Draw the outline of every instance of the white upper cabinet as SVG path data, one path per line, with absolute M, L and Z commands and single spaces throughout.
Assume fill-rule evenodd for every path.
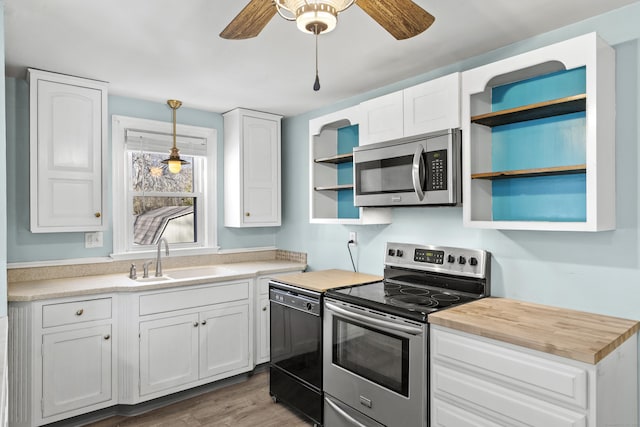
M 412 136 L 440 130 L 460 127 L 460 73 L 455 73 L 439 78 L 403 90 L 404 114 L 404 136 Z
M 615 229 L 615 51 L 594 33 L 591 33 L 466 71 L 462 75 L 463 218 L 465 226 L 481 228 L 577 231 L 599 231 Z
M 360 125 L 360 145 L 392 140 L 460 126 L 460 73 L 455 73 L 402 90 L 360 103 L 361 120 Z
M 107 85 L 101 82 L 30 69 L 28 74 L 30 87 L 30 199 L 31 231 L 35 233 L 54 232 L 75 232 L 104 230 L 106 226 L 105 214 L 106 194 L 104 188 L 106 181 L 102 160 L 105 156 L 107 128 Z
M 359 145 L 364 145 L 401 138 L 404 136 L 403 99 L 403 92 L 399 91 L 372 99 L 361 103 L 360 106 L 361 116 Z
M 242 109 L 236 109 L 224 114 L 224 225 L 228 227 L 261 227 L 281 225 L 281 116 Z

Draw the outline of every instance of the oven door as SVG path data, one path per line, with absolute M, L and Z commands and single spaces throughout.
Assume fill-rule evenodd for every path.
M 323 364 L 324 391 L 350 407 L 387 426 L 402 425 L 424 426 L 427 420 L 427 359 L 428 325 L 389 316 L 336 300 L 325 298 L 323 330 L 324 335 Z
M 457 130 L 431 134 L 409 140 L 405 140 L 368 145 L 354 149 L 354 182 L 355 188 L 354 205 L 359 206 L 426 205 L 451 205 L 459 202 L 460 137 Z

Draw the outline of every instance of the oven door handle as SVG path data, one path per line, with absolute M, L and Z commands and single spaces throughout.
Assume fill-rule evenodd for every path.
M 324 401 L 334 410 L 347 421 L 357 427 L 367 427 L 354 418 L 330 399 L 326 397 L 325 397 Z
M 419 327 L 392 322 L 375 318 L 340 307 L 330 302 L 325 301 L 325 307 L 328 309 L 345 317 L 365 323 L 385 328 L 399 332 L 407 333 L 411 335 L 422 335 L 423 329 Z
M 422 155 L 424 149 L 422 145 L 419 143 L 413 156 L 412 169 L 412 179 L 414 190 L 417 196 L 419 201 L 423 201 L 425 195 L 422 189 L 421 173 L 424 169 L 424 161 Z

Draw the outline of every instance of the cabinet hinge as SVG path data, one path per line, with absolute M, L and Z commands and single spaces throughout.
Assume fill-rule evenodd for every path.
M 41 414 L 45 415 L 44 414 L 44 399 L 41 399 Z

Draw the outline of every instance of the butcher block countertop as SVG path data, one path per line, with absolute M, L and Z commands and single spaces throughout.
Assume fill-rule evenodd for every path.
M 619 318 L 501 298 L 484 298 L 480 300 L 439 311 L 428 316 L 429 323 L 442 326 L 571 359 L 591 364 L 596 364 L 639 330 L 640 322 Z
M 367 274 L 334 269 L 325 270 L 294 274 L 288 274 L 284 276 L 280 276 L 276 280 L 282 283 L 291 285 L 314 291 L 323 292 L 330 289 L 359 284 L 375 282 L 383 280 L 384 277 Z

